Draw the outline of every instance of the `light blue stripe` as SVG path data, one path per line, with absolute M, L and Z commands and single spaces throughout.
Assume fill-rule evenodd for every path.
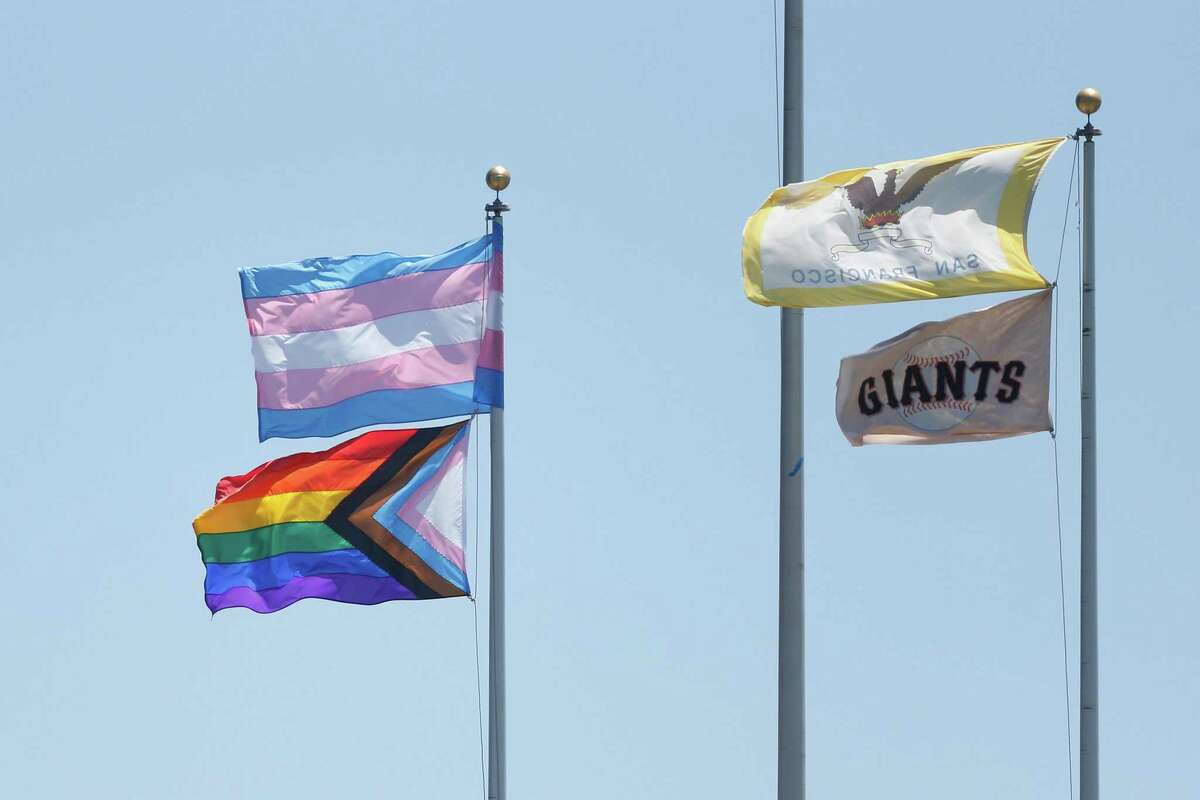
M 465 426 L 448 442 L 431 455 L 406 484 L 388 499 L 376 513 L 375 519 L 382 524 L 386 524 L 380 515 L 389 514 L 396 515 L 400 509 L 420 487 L 431 479 L 436 472 L 445 462 L 454 446 L 468 434 Z
M 287 553 L 255 561 L 236 564 L 206 564 L 205 594 L 218 594 L 237 587 L 248 587 L 259 591 L 284 585 L 295 578 L 325 574 L 342 574 L 387 577 L 387 573 L 372 562 L 360 551 L 351 549 L 314 553 Z
M 388 530 L 405 546 L 412 551 L 437 573 L 463 591 L 469 593 L 467 577 L 460 569 L 441 554 L 416 531 L 397 516 L 399 511 L 409 500 L 416 491 L 434 477 L 449 456 L 455 445 L 468 434 L 465 426 L 455 437 L 426 460 L 404 487 L 386 501 L 372 517 Z
M 369 425 L 411 423 L 488 412 L 490 408 L 473 399 L 474 381 L 404 390 L 399 389 L 370 392 L 352 397 L 327 407 L 289 410 L 259 409 L 259 439 L 284 438 L 329 437 Z
M 475 398 L 482 406 L 504 408 L 504 387 L 503 372 L 483 367 L 477 367 L 474 394 Z
M 412 551 L 442 577 L 465 593 L 470 594 L 469 584 L 466 575 L 437 551 L 419 534 L 402 520 L 393 515 L 384 526 L 403 544 Z
M 330 257 L 315 258 L 275 265 L 243 268 L 239 272 L 243 298 L 273 297 L 348 288 L 402 275 L 456 268 L 466 264 L 485 260 L 491 256 L 493 235 L 489 235 L 466 243 L 438 255 L 402 256 L 390 252 L 334 258 Z

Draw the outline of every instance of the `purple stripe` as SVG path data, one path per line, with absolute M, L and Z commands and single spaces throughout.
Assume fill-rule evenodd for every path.
M 212 612 L 235 607 L 243 607 L 259 613 L 269 613 L 280 610 L 300 600 L 308 598 L 319 598 L 354 604 L 372 605 L 393 600 L 411 600 L 417 597 L 409 590 L 392 577 L 373 577 L 349 575 L 320 575 L 296 578 L 283 586 L 257 592 L 247 587 L 238 587 L 219 594 L 205 595 L 205 602 Z
M 477 341 L 414 350 L 346 366 L 311 369 L 294 369 L 280 372 L 256 373 L 259 408 L 284 410 L 325 407 L 367 392 L 394 389 L 414 389 L 473 381 L 481 343 Z
M 362 323 L 405 312 L 455 306 L 481 299 L 488 266 L 486 262 L 475 262 L 453 269 L 403 275 L 351 288 L 264 298 L 250 298 L 244 300 L 251 336 L 334 329 Z M 492 279 L 494 284 L 499 283 L 498 275 Z

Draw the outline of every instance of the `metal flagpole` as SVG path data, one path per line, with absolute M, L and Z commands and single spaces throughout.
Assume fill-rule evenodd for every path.
M 507 797 L 505 751 L 505 628 L 504 584 L 505 568 L 504 533 L 505 507 L 504 476 L 504 416 L 502 407 L 492 407 L 490 415 L 490 489 L 491 505 L 490 526 L 489 673 L 489 727 L 487 793 L 489 800 L 503 800 Z M 510 184 L 510 173 L 502 166 L 494 166 L 487 172 L 486 181 L 488 187 L 496 192 L 496 199 L 486 206 L 488 219 L 499 225 L 503 214 L 510 207 L 500 200 L 500 192 Z
M 803 308 L 781 308 L 781 396 L 778 705 L 778 800 L 803 800 L 805 781 L 804 591 L 803 368 Z M 803 0 L 784 0 L 783 184 L 803 180 Z
M 1077 92 L 1076 103 L 1078 110 L 1088 116 L 1087 124 L 1075 134 L 1084 138 L 1081 307 L 1081 522 L 1080 699 L 1080 800 L 1099 800 L 1098 763 L 1098 638 L 1097 589 L 1097 513 L 1095 350 L 1095 183 L 1094 138 L 1102 132 L 1091 123 L 1091 115 L 1101 107 L 1101 95 L 1096 89 L 1086 88 Z

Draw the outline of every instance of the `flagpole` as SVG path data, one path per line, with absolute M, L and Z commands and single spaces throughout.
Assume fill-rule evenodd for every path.
M 504 532 L 505 512 L 504 465 L 504 413 L 502 407 L 492 407 L 490 414 L 490 492 L 491 504 L 490 527 L 489 670 L 489 731 L 487 793 L 488 800 L 504 800 L 507 796 L 506 786 L 505 715 L 505 565 Z M 495 200 L 486 206 L 487 218 L 493 226 L 501 224 L 502 214 L 510 208 L 500 200 L 500 192 L 510 184 L 510 174 L 503 166 L 494 166 L 487 172 L 486 185 L 496 192 Z
M 1101 95 L 1096 89 L 1084 88 L 1076 96 L 1077 109 L 1088 116 L 1087 124 L 1075 133 L 1084 140 L 1082 216 L 1081 347 L 1081 501 L 1080 627 L 1080 800 L 1097 800 L 1099 796 L 1098 719 L 1097 501 L 1095 354 L 1095 181 L 1094 138 L 1102 132 L 1091 123 L 1091 115 L 1101 107 Z
M 779 592 L 778 693 L 778 741 L 777 786 L 779 800 L 803 800 L 805 792 L 804 547 L 803 410 L 803 308 L 781 308 L 781 392 Z M 784 185 L 803 180 L 803 0 L 784 0 L 784 67 L 782 156 Z

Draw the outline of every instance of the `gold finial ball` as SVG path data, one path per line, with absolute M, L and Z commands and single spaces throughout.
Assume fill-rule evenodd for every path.
M 497 192 L 504 190 L 509 186 L 511 178 L 509 170 L 502 165 L 496 165 L 489 169 L 486 176 L 486 183 L 489 188 Z
M 1100 92 L 1093 88 L 1082 88 L 1076 95 L 1075 102 L 1077 109 L 1082 113 L 1089 115 L 1098 111 L 1101 106 L 1102 100 Z

